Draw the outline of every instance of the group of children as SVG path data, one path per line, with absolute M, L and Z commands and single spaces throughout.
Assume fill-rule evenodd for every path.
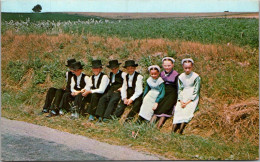
M 79 118 L 80 114 L 85 116 L 89 113 L 88 121 L 92 121 L 98 118 L 98 122 L 105 122 L 113 118 L 120 118 L 128 105 L 132 107 L 126 118 L 126 121 L 132 120 L 137 113 L 139 115 L 137 121 L 140 123 L 146 121 L 152 124 L 158 122 L 157 128 L 161 128 L 167 119 L 173 115 L 173 127 L 172 131 L 182 134 L 183 130 L 186 125 L 192 118 L 194 113 L 197 108 L 199 99 L 200 79 L 199 75 L 192 71 L 194 62 L 191 58 L 183 59 L 182 62 L 184 73 L 180 74 L 177 71 L 173 70 L 175 61 L 172 57 L 166 57 L 162 59 L 163 72 L 158 65 L 149 66 L 148 69 L 150 76 L 146 81 L 147 83 L 143 91 L 143 76 L 136 71 L 137 63 L 133 60 L 126 60 L 124 67 L 126 72 L 119 70 L 120 63 L 116 60 L 111 60 L 107 66 L 111 70 L 109 77 L 101 71 L 103 66 L 100 60 L 92 60 L 92 69 L 93 75 L 89 77 L 82 72 L 83 66 L 80 62 L 73 59 L 67 60 L 67 66 L 69 70 L 66 74 L 66 88 L 62 89 L 50 88 L 48 91 L 43 109 L 41 113 L 49 113 L 47 117 L 62 115 L 67 112 L 71 112 L 71 118 Z

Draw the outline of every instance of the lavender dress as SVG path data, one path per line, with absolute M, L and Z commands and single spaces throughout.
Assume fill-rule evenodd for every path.
M 174 70 L 169 73 L 167 75 L 165 71 L 161 72 L 160 77 L 164 80 L 165 88 L 165 94 L 164 98 L 160 101 L 157 108 L 154 112 L 155 115 L 159 117 L 165 116 L 166 117 L 171 117 L 173 114 L 173 109 L 177 101 L 178 95 L 178 79 L 179 73 L 176 71 Z

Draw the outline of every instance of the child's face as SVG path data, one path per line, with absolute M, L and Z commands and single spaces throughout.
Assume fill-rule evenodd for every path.
M 162 65 L 164 69 L 167 73 L 171 72 L 174 66 L 174 64 L 169 60 L 165 60 Z
M 78 69 L 73 71 L 72 72 L 77 76 L 79 76 L 81 74 L 82 70 L 83 69 Z
M 92 70 L 95 76 L 97 76 L 102 70 L 102 68 L 92 68 Z
M 132 75 L 135 71 L 136 69 L 136 67 L 129 66 L 125 69 L 127 69 L 128 74 Z
M 183 64 L 183 68 L 185 72 L 185 74 L 189 75 L 191 72 L 193 68 L 193 66 L 191 62 L 187 62 Z
M 119 67 L 115 67 L 117 68 L 111 68 L 111 70 L 113 74 L 117 74 L 117 73 L 119 69 Z
M 150 75 L 153 79 L 157 79 L 158 78 L 160 73 L 159 72 L 158 70 L 150 70 Z

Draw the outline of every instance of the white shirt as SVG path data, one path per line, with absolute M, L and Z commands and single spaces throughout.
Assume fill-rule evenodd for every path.
M 115 82 L 115 75 L 117 75 L 113 73 L 112 76 L 113 77 L 109 79 L 113 80 L 110 82 L 113 83 Z M 126 72 L 122 72 L 121 77 L 124 79 L 127 74 Z M 118 75 L 119 71 L 119 69 L 117 73 Z
M 143 86 L 142 79 L 143 81 L 143 76 L 142 76 L 139 74 L 137 78 L 135 90 L 134 94 L 129 98 L 134 101 L 137 98 L 143 93 Z M 122 100 L 126 99 L 127 97 L 127 86 L 126 77 L 125 75 L 124 80 L 121 91 L 121 96 Z M 128 83 L 129 87 L 132 87 L 133 77 L 134 79 L 135 72 L 131 75 L 129 75 L 129 78 Z
M 67 70 L 66 75 L 66 82 L 68 82 L 68 74 L 69 72 Z
M 107 75 L 103 75 L 100 85 L 98 89 L 95 89 L 91 90 L 91 93 L 102 93 L 100 94 L 104 93 L 108 85 L 110 80 L 109 79 Z M 97 87 L 97 83 L 101 73 L 100 73 L 96 76 L 94 76 L 95 84 L 94 82 L 95 87 Z M 90 87 L 92 87 L 93 83 L 92 84 L 92 79 L 93 75 L 90 79 Z
M 76 92 L 76 90 L 74 88 L 75 84 L 77 84 L 77 87 L 80 88 L 80 81 L 82 76 L 82 72 L 79 76 L 75 76 L 77 77 L 77 83 L 75 83 L 74 77 L 72 77 L 71 82 L 71 92 Z M 90 86 L 91 86 L 90 82 L 90 78 L 87 76 L 85 76 L 84 80 L 86 84 L 84 88 L 84 89 L 89 90 L 90 90 Z

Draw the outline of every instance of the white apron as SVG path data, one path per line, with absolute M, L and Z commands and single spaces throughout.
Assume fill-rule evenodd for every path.
M 160 87 L 159 89 L 160 84 L 164 82 L 160 76 L 156 81 L 150 77 L 147 80 L 147 84 L 149 85 L 151 89 L 149 91 L 145 96 L 143 100 L 143 101 L 142 105 L 140 109 L 139 116 L 143 117 L 144 119 L 149 120 L 151 119 L 154 113 L 154 109 L 153 111 L 152 109 L 155 103 L 156 99 L 158 96 L 160 92 L 159 91 Z
M 184 122 L 187 123 L 193 118 L 194 114 L 194 112 L 198 104 L 199 100 L 199 95 L 197 95 L 197 97 L 184 108 L 181 107 L 181 103 L 178 101 L 175 108 L 174 113 L 173 124 L 184 123 Z M 195 87 L 194 86 L 194 81 L 199 75 L 194 72 L 192 72 L 191 75 L 187 75 L 183 73 L 179 76 L 179 78 L 182 82 L 184 87 L 183 91 L 182 91 L 177 95 L 182 95 L 183 97 L 183 102 L 187 102 L 192 95 Z

